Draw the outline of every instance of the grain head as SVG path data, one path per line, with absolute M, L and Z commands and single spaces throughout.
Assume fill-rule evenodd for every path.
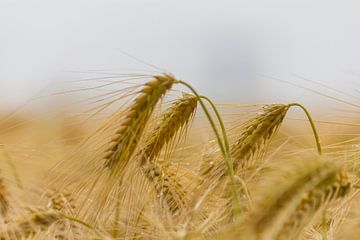
M 176 133 L 182 128 L 186 128 L 190 121 L 196 110 L 197 104 L 197 99 L 195 96 L 185 93 L 183 97 L 173 102 L 169 109 L 161 115 L 159 122 L 151 132 L 145 142 L 145 148 L 140 150 L 140 157 L 139 155 L 141 166 L 148 162 L 152 162 L 159 154 L 164 145 L 173 139 Z
M 144 174 L 149 181 L 153 184 L 158 198 L 162 204 L 166 204 L 169 210 L 173 213 L 178 211 L 187 209 L 186 197 L 187 193 L 183 185 L 177 180 L 177 176 L 167 169 L 156 163 L 149 163 L 142 166 Z
M 263 106 L 263 111 L 253 118 L 247 121 L 241 126 L 240 133 L 235 142 L 231 144 L 231 154 L 234 172 L 238 173 L 245 167 L 250 165 L 257 160 L 258 155 L 263 153 L 271 139 L 275 135 L 281 124 L 289 108 L 289 105 L 277 104 Z M 226 166 L 222 158 L 214 156 L 205 166 L 202 166 L 201 175 L 206 179 L 225 179 L 227 172 Z
M 140 94 L 133 102 L 124 114 L 125 114 L 113 136 L 105 153 L 104 160 L 105 158 L 105 165 L 111 169 L 118 168 L 121 166 L 125 166 L 133 154 L 142 135 L 146 125 L 156 105 L 159 101 L 172 86 L 176 80 L 173 76 L 166 74 L 162 76 L 155 76 L 154 79 L 146 83 L 144 87 L 140 90 Z
M 281 182 L 277 180 L 277 184 L 273 182 L 267 190 L 268 194 L 261 194 L 262 196 L 258 201 L 252 212 L 248 216 L 246 221 L 235 224 L 232 232 L 229 231 L 229 239 L 239 239 L 240 236 L 248 236 L 242 239 L 291 239 L 291 235 L 297 231 L 301 231 L 307 222 L 317 211 L 322 206 L 331 200 L 342 197 L 347 193 L 350 186 L 343 174 L 340 166 L 332 162 L 321 159 L 316 159 L 310 162 L 306 161 L 306 163 L 289 172 Z M 237 229 L 242 228 L 241 232 Z M 240 228 L 239 224 L 243 224 Z

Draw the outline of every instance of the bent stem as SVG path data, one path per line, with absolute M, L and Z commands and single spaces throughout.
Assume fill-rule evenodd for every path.
M 180 80 L 177 82 L 187 87 L 197 98 L 213 130 L 218 142 L 218 144 L 225 160 L 229 177 L 231 188 L 233 204 L 233 211 L 235 216 L 239 215 L 241 211 L 240 206 L 240 202 L 236 187 L 236 183 L 234 177 L 233 169 L 232 164 L 229 147 L 228 141 L 224 125 L 220 115 L 212 101 L 206 97 L 200 96 L 192 86 L 187 83 Z M 207 100 L 211 106 L 217 117 L 222 130 L 223 136 L 223 142 L 213 119 L 210 114 L 202 99 Z
M 292 103 L 288 105 L 290 107 L 295 106 L 299 107 L 303 110 L 307 117 L 311 126 L 315 139 L 318 153 L 321 157 L 322 153 L 322 150 L 319 136 L 316 129 L 314 122 L 310 114 L 306 108 L 302 105 L 298 103 Z
M 231 153 L 229 145 L 229 143 L 226 130 L 220 114 L 215 105 L 208 97 L 204 96 L 200 96 L 200 98 L 206 100 L 209 104 L 214 112 L 217 118 L 222 131 L 224 144 L 225 149 L 228 154 L 229 157 L 228 162 L 226 158 L 225 159 L 227 169 L 230 180 L 232 192 L 234 196 L 233 198 L 234 202 L 234 207 L 235 205 L 237 209 L 235 210 L 238 214 L 241 210 L 240 205 L 239 194 L 236 187 L 237 186 L 236 182 L 236 178 L 234 174 L 233 165 L 231 158 Z M 246 185 L 244 181 L 238 177 L 241 181 L 244 188 L 247 189 Z
M 215 105 L 208 97 L 204 96 L 199 96 L 199 98 L 206 100 L 210 105 L 216 116 L 219 122 L 222 132 L 223 136 L 224 146 L 227 152 L 230 153 L 230 149 L 228 140 L 227 135 L 224 124 L 223 123 L 222 119 Z M 232 162 L 230 162 L 231 166 L 232 169 Z
M 88 223 L 87 223 L 84 221 L 77 218 L 60 212 L 60 215 L 65 218 L 71 221 L 78 223 L 83 226 L 93 231 L 100 239 L 104 239 L 103 233 L 102 235 L 98 229 L 97 231 L 97 228 Z

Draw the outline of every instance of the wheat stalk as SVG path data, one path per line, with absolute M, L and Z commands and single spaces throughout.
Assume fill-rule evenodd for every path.
M 270 141 L 273 136 L 274 136 L 281 125 L 286 114 L 289 108 L 289 105 L 277 104 L 272 105 L 266 105 L 262 113 L 257 115 L 255 118 L 247 122 L 243 130 L 235 143 L 231 147 L 231 154 L 232 152 L 234 170 L 237 171 L 238 167 L 243 167 L 247 164 L 251 164 L 249 161 L 253 160 L 253 157 L 265 147 Z
M 157 164 L 151 163 L 147 163 L 143 168 L 143 172 L 147 179 L 153 183 L 158 197 L 160 200 L 164 200 L 170 211 L 174 213 L 178 211 L 178 210 L 182 210 L 186 209 L 186 201 L 185 203 L 186 192 L 183 185 L 176 179 L 176 175 L 172 173 L 169 169 L 165 169 L 161 167 Z
M 301 202 L 298 206 L 294 212 L 288 219 L 279 233 L 276 239 L 292 239 L 296 237 L 300 234 L 302 229 L 311 221 L 311 219 L 320 208 L 329 202 L 337 199 L 342 198 L 350 191 L 351 185 L 346 175 L 341 172 L 334 177 L 336 179 L 331 179 L 331 182 L 325 182 L 318 186 L 314 190 L 310 191 L 302 198 Z
M 233 161 L 233 168 L 236 173 L 241 166 L 243 168 L 251 164 L 250 160 L 257 160 L 253 157 L 263 149 L 275 134 L 279 128 L 289 108 L 288 105 L 278 104 L 264 106 L 262 113 L 244 123 L 242 130 L 236 141 L 231 146 L 231 154 Z M 211 163 L 202 168 L 201 173 L 206 179 L 216 177 L 222 178 L 226 176 L 226 168 L 221 159 L 217 158 L 215 159 L 211 159 Z
M 176 81 L 174 77 L 168 74 L 161 76 L 155 76 L 153 80 L 146 83 L 144 87 L 140 90 L 140 94 L 133 102 L 126 112 L 124 117 L 110 142 L 105 154 L 105 165 L 112 169 L 117 168 L 121 168 L 120 165 L 125 166 L 134 152 L 147 123 L 155 107 L 158 102 L 172 86 L 175 81 Z
M 210 99 L 205 96 L 200 96 L 197 92 L 192 86 L 187 83 L 183 81 L 179 81 L 177 82 L 187 87 L 197 98 L 207 118 L 216 137 L 219 147 L 224 158 L 231 187 L 232 197 L 234 208 L 233 207 L 234 214 L 238 215 L 240 211 L 240 202 L 236 187 L 235 186 L 235 181 L 232 163 L 231 154 L 227 134 L 222 118 L 217 109 L 215 105 Z M 218 130 L 216 126 L 214 121 L 203 100 L 207 101 L 210 105 L 215 114 L 222 131 L 222 138 Z
M 105 166 L 117 172 L 123 171 L 135 151 L 138 144 L 143 134 L 146 125 L 152 113 L 160 99 L 161 99 L 177 80 L 171 74 L 165 74 L 162 76 L 155 76 L 153 80 L 146 83 L 144 87 L 140 90 L 140 94 L 133 102 L 129 108 L 125 113 L 125 115 L 110 142 L 109 147 L 105 152 Z M 120 204 L 119 200 L 120 196 L 117 196 L 117 201 L 114 219 L 114 225 L 113 237 L 116 238 L 118 234 L 118 226 L 120 214 Z
M 175 134 L 183 128 L 186 128 L 195 112 L 197 105 L 197 99 L 195 96 L 185 93 L 183 97 L 173 102 L 173 103 L 165 113 L 163 113 L 158 124 L 154 128 L 145 142 L 145 148 L 140 151 L 138 158 L 145 176 L 149 181 L 153 183 L 158 196 L 166 202 L 171 212 L 175 212 L 186 207 L 184 197 L 186 194 L 184 187 L 178 182 L 175 175 L 170 172 L 168 168 L 163 168 L 159 163 L 154 161 L 161 151 L 165 144 L 169 143 L 174 138 Z
M 196 110 L 197 104 L 197 99 L 195 96 L 185 93 L 182 98 L 176 100 L 166 112 L 161 116 L 158 124 L 151 132 L 150 136 L 146 140 L 144 149 L 141 149 L 140 156 L 139 155 L 140 164 L 143 165 L 148 162 L 152 162 L 159 154 L 164 145 L 168 143 L 175 135 L 179 130 L 187 126 L 190 121 Z
M 245 122 L 241 127 L 241 132 L 237 137 L 235 142 L 231 144 L 230 150 L 232 159 L 232 167 L 234 172 L 237 173 L 241 170 L 245 170 L 245 167 L 250 166 L 253 161 L 257 160 L 257 156 L 259 152 L 263 153 L 265 148 L 279 128 L 289 108 L 288 105 L 280 104 L 265 105 L 262 112 L 253 118 Z M 228 167 L 220 156 L 216 156 L 214 157 L 209 157 L 200 168 L 200 174 L 202 177 L 200 184 L 206 189 L 213 185 L 212 190 L 215 194 L 213 195 L 217 203 L 221 203 L 221 207 L 223 210 L 219 218 L 224 220 L 226 222 L 237 217 L 235 212 L 229 215 L 228 209 L 234 208 L 234 198 L 229 198 L 229 190 L 235 187 L 239 189 L 236 183 L 224 182 L 228 173 Z M 242 183 L 241 189 L 243 189 L 244 193 L 248 192 L 246 182 L 239 178 Z M 243 205 L 239 200 L 238 207 L 241 210 L 245 210 Z M 224 188 L 219 186 L 221 184 L 228 184 Z M 240 197 L 240 193 L 236 194 Z M 222 199 L 226 201 L 222 203 Z
M 256 208 L 247 217 L 247 219 L 241 222 L 242 227 L 239 227 L 240 222 L 228 229 L 229 239 L 237 239 L 241 236 L 246 238 L 239 239 L 276 239 L 285 236 L 289 234 L 288 230 L 294 231 L 299 224 L 297 223 L 302 223 L 302 217 L 307 213 L 312 213 L 308 216 L 313 216 L 318 209 L 328 201 L 335 198 L 344 196 L 347 192 L 350 184 L 342 178 L 342 168 L 338 165 L 331 162 L 319 159 L 289 172 L 287 176 L 280 182 L 273 183 L 267 187 L 268 194 L 262 194 L 262 198 L 258 203 Z M 303 210 L 306 205 L 309 200 L 312 207 L 311 211 Z
M 310 123 L 316 142 L 316 144 L 319 155 L 322 155 L 320 140 L 311 116 L 305 107 L 297 103 L 293 103 L 289 104 L 277 104 L 265 105 L 262 112 L 253 118 L 244 123 L 242 130 L 236 141 L 231 146 L 231 154 L 233 161 L 233 166 L 234 172 L 240 174 L 244 173 L 245 168 L 250 166 L 259 159 L 266 149 L 266 147 L 272 138 L 277 132 L 283 121 L 290 107 L 296 106 L 301 108 L 305 113 Z M 207 178 L 211 178 L 218 176 L 222 179 L 226 174 L 226 169 L 221 159 L 217 158 L 215 160 L 211 158 L 211 164 L 206 163 L 206 166 L 201 168 L 201 175 Z

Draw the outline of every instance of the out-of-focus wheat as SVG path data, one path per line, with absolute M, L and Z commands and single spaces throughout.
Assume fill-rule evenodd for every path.
M 227 231 L 228 235 L 228 239 L 291 239 L 299 233 L 308 222 L 312 218 L 319 208 L 334 199 L 343 197 L 349 190 L 350 184 L 344 176 L 340 166 L 331 162 L 320 159 L 315 159 L 304 164 L 291 171 L 280 181 L 273 182 L 264 193 L 252 212 L 246 218 L 243 222 L 237 223 Z
M 60 214 L 52 210 L 46 210 L 35 210 L 30 213 L 26 218 L 20 219 L 13 223 L 8 223 L 8 225 L 0 230 L 0 238 L 5 240 L 26 239 L 34 235 L 38 232 L 43 231 L 47 229 L 55 222 L 61 218 Z

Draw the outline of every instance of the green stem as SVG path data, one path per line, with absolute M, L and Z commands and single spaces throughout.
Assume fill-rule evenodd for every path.
M 228 139 L 226 130 L 220 114 L 215 105 L 208 97 L 204 96 L 199 96 L 200 99 L 203 99 L 207 101 L 211 107 L 215 114 L 217 118 L 221 128 L 223 136 L 224 146 L 229 158 L 225 158 L 227 169 L 230 180 L 231 185 L 231 190 L 233 194 L 234 205 L 238 209 L 234 210 L 238 213 L 240 212 L 240 205 L 239 207 L 240 202 L 239 195 L 236 186 L 236 182 L 234 174 L 233 165 L 231 158 L 231 153 Z
M 225 146 L 226 152 L 227 150 L 230 156 L 231 151 L 230 150 L 228 139 L 225 127 L 222 120 L 221 116 L 218 111 L 214 103 L 208 97 L 204 96 L 200 96 L 200 98 L 205 100 L 209 103 L 213 110 L 218 120 L 222 131 L 224 144 Z M 231 166 L 232 168 L 232 162 L 230 162 Z
M 301 108 L 303 110 L 307 117 L 311 126 L 315 139 L 318 153 L 321 157 L 322 153 L 322 151 L 320 139 L 318 134 L 313 120 L 310 114 L 306 108 L 302 105 L 298 103 L 292 103 L 288 105 L 289 107 L 293 106 L 297 106 Z
M 236 185 L 233 171 L 231 158 L 225 128 L 222 119 L 215 106 L 210 100 L 200 96 L 192 86 L 187 83 L 183 81 L 177 82 L 187 87 L 197 98 L 213 130 L 218 142 L 221 151 L 224 157 L 227 168 L 231 186 L 231 192 L 232 190 L 234 208 L 233 209 L 235 215 L 239 215 L 240 211 L 240 203 L 239 196 L 237 193 Z M 214 111 L 218 119 L 220 125 L 223 131 L 224 143 L 222 140 L 213 119 L 210 114 L 202 99 L 208 100 Z
M 210 114 L 200 96 L 192 86 L 187 83 L 183 81 L 179 81 L 179 83 L 185 86 L 190 89 L 197 98 L 202 108 L 205 113 L 206 117 L 207 117 L 210 124 L 213 130 L 218 142 L 218 144 L 223 155 L 225 156 L 227 155 L 226 150 L 223 143 L 219 133 L 213 120 L 213 119 Z

